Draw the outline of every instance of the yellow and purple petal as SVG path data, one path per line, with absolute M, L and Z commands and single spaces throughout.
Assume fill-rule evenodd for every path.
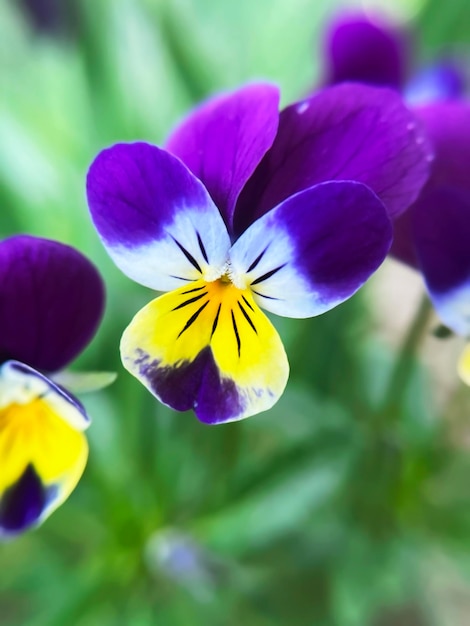
M 354 294 L 380 265 L 388 252 L 392 238 L 392 227 L 384 206 L 373 192 L 361 183 L 351 182 L 331 182 L 318 185 L 291 197 L 253 223 L 235 243 L 230 252 L 230 261 L 233 274 L 239 280 L 246 280 L 244 286 L 251 289 L 257 302 L 261 307 L 279 315 L 303 318 L 321 314 L 339 304 Z
M 124 273 L 137 282 L 156 290 L 167 291 L 204 276 L 215 267 L 223 266 L 230 244 L 230 239 L 220 213 L 203 185 L 178 158 L 159 148 L 145 143 L 118 144 L 102 151 L 91 165 L 87 179 L 87 195 L 93 221 L 108 252 L 116 264 Z
M 165 404 L 179 411 L 193 409 L 200 421 L 211 424 L 238 420 L 268 409 L 275 403 L 284 390 L 288 376 L 288 362 L 280 337 L 268 319 L 256 304 L 249 290 L 239 290 L 225 277 L 208 283 L 202 280 L 164 295 L 151 302 L 136 315 L 122 337 L 121 354 L 125 367 Z
M 41 374 L 24 364 L 10 360 L 0 367 L 0 465 L 2 469 L 0 476 L 0 537 L 13 536 L 39 524 L 67 498 L 76 485 L 84 470 L 88 454 L 88 446 L 83 430 L 88 426 L 89 420 L 83 407 L 78 401 Z
M 372 189 L 384 204 L 391 218 L 401 214 L 417 197 L 428 176 L 432 152 L 424 132 L 412 112 L 405 107 L 399 94 L 391 90 L 376 88 L 360 84 L 342 84 L 325 89 L 313 96 L 288 107 L 281 112 L 278 133 L 274 143 L 241 193 L 235 211 L 235 229 L 238 234 L 244 231 L 251 222 L 289 197 L 319 183 L 328 181 L 351 180 L 363 183 Z
M 97 269 L 81 253 L 70 247 L 57 242 L 26 235 L 17 235 L 4 240 L 0 243 L 0 363 L 10 359 L 22 361 L 38 369 L 51 372 L 61 369 L 75 358 L 92 338 L 99 324 L 104 309 L 104 286 Z
M 203 183 L 223 216 L 229 229 L 231 228 L 236 201 L 241 190 L 273 142 L 277 131 L 279 119 L 279 89 L 273 85 L 260 83 L 248 85 L 232 93 L 218 96 L 204 103 L 192 113 L 172 134 L 167 143 L 167 149 L 180 158 Z

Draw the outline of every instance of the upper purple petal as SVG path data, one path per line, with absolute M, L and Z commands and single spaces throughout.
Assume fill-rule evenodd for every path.
M 348 81 L 357 81 L 373 85 L 400 88 L 404 80 L 407 52 L 407 43 L 403 32 L 380 20 L 372 21 L 359 13 L 340 14 L 327 28 L 324 46 L 326 62 L 326 83 L 330 84 Z
M 229 229 L 232 224 L 234 210 L 239 193 L 273 142 L 277 131 L 279 116 L 279 89 L 273 85 L 267 84 L 255 84 L 246 86 L 231 94 L 219 96 L 203 104 L 190 115 L 172 134 L 167 143 L 167 149 L 180 158 L 199 179 L 203 182 L 221 213 Z
M 102 315 L 104 306 L 104 286 L 98 271 L 87 258 L 73 248 L 57 242 L 25 235 L 18 235 L 5 240 L 0 245 L 0 362 L 15 358 L 37 369 L 51 372 L 61 369 L 77 356 L 94 335 Z
M 455 102 L 431 105 L 417 112 L 423 121 L 435 146 L 436 156 L 428 185 L 412 208 L 413 238 L 419 263 L 435 307 L 445 323 L 458 333 L 465 335 L 470 334 L 470 179 L 469 175 L 470 151 L 470 103 Z
M 290 196 L 316 184 L 330 180 L 352 180 L 364 183 L 374 191 L 385 205 L 390 217 L 394 218 L 401 213 L 415 200 L 428 176 L 431 149 L 421 128 L 413 114 L 404 105 L 399 95 L 392 90 L 375 88 L 358 84 L 344 84 L 325 89 L 312 97 L 288 107 L 281 114 L 278 134 L 275 141 L 241 194 L 237 205 L 235 225 L 237 233 L 243 231 L 252 221 Z M 253 217 L 253 205 L 257 209 Z
M 89 169 L 87 180 L 87 195 L 93 221 L 107 250 L 119 268 L 132 279 L 153 289 L 164 291 L 174 289 L 188 281 L 199 279 L 207 267 L 224 265 L 230 244 L 230 239 L 220 213 L 203 185 L 180 160 L 168 152 L 155 146 L 140 142 L 128 144 L 117 144 L 99 153 Z

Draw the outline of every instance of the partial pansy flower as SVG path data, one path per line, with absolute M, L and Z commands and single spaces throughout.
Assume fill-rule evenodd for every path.
M 392 249 L 394 256 L 421 271 L 431 300 L 439 316 L 446 325 L 457 334 L 470 339 L 470 180 L 468 174 L 468 165 L 470 161 L 470 103 L 465 101 L 430 104 L 414 110 L 425 126 L 435 149 L 436 154 L 430 178 L 417 200 L 396 224 L 396 241 Z M 458 364 L 458 371 L 463 381 L 470 385 L 470 345 L 467 346 Z
M 334 87 L 278 112 L 279 90 L 270 84 L 254 84 L 214 98 L 197 108 L 170 136 L 165 150 L 145 143 L 118 144 L 102 151 L 90 167 L 87 182 L 88 201 L 95 226 L 112 259 L 126 275 L 151 289 L 168 292 L 149 303 L 134 318 L 122 337 L 121 352 L 124 366 L 164 403 L 178 411 L 193 409 L 201 421 L 210 424 L 237 420 L 270 408 L 283 392 L 288 376 L 288 361 L 279 335 L 261 308 L 281 316 L 304 318 L 322 314 L 352 296 L 382 262 L 392 241 L 389 215 L 399 215 L 416 197 L 427 176 L 429 153 L 418 128 L 396 93 L 356 85 Z
M 470 159 L 470 102 L 464 98 L 465 86 L 464 76 L 456 64 L 441 62 L 432 68 L 427 68 L 405 85 L 398 80 L 395 87 L 403 86 L 403 98 L 425 130 L 435 153 L 429 180 L 416 201 L 394 224 L 395 234 L 392 255 L 422 272 L 432 302 L 442 321 L 457 334 L 470 338 L 470 180 L 468 174 Z M 370 38 L 362 41 L 359 35 L 362 29 L 380 31 L 395 51 L 400 49 L 400 40 L 397 36 L 393 41 L 391 28 L 371 23 L 357 16 L 351 19 L 341 18 L 333 24 L 329 32 L 328 41 L 333 41 L 342 51 L 341 76 L 346 79 L 354 78 L 369 83 L 370 73 L 367 65 L 354 64 L 350 69 L 350 77 L 345 69 L 348 44 L 355 58 L 365 58 L 365 52 L 376 60 L 380 67 L 382 47 L 371 45 Z M 459 375 L 470 385 L 470 346 L 466 347 L 458 366 Z M 373 82 L 385 84 L 389 82 L 390 70 L 388 61 L 383 63 L 381 72 L 377 69 Z M 333 54 L 326 63 L 336 63 Z M 405 69 L 401 68 L 396 74 L 403 75 Z M 406 59 L 402 47 L 401 62 Z
M 83 431 L 89 426 L 89 418 L 83 405 L 55 380 L 55 375 L 74 359 L 91 339 L 101 318 L 104 302 L 103 284 L 97 270 L 82 254 L 70 247 L 57 242 L 20 234 L 0 243 L 0 416 L 0 537 L 9 537 L 39 524 L 68 497 L 82 475 L 88 455 L 88 445 Z
M 343 82 L 354 81 L 376 86 L 390 87 L 399 90 L 409 105 L 418 105 L 432 102 L 452 100 L 463 95 L 466 88 L 466 73 L 464 60 L 453 55 L 441 58 L 433 64 L 417 68 L 413 56 L 413 33 L 387 21 L 379 15 L 372 17 L 356 11 L 338 13 L 326 27 L 323 43 L 323 83 L 331 85 Z

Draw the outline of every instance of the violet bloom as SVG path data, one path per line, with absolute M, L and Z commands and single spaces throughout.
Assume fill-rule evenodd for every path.
M 375 86 L 389 87 L 401 91 L 408 104 L 417 105 L 440 100 L 445 101 L 461 97 L 465 91 L 464 66 L 455 58 L 442 59 L 431 65 L 420 68 L 414 68 L 412 53 L 412 34 L 377 16 L 373 19 L 360 12 L 341 12 L 326 27 L 323 45 L 324 69 L 323 83 L 330 85 L 344 82 L 355 81 Z
M 438 314 L 446 325 L 459 335 L 470 338 L 470 179 L 469 174 L 470 152 L 470 102 L 463 98 L 463 77 L 456 66 L 440 63 L 431 69 L 427 69 L 404 88 L 403 98 L 425 129 L 435 154 L 429 180 L 416 201 L 395 224 L 395 236 L 392 252 L 394 256 L 422 272 L 430 298 Z M 378 29 L 377 25 L 372 25 L 362 18 L 363 27 L 358 27 L 361 21 L 356 15 L 349 23 L 342 17 L 330 29 L 330 36 L 343 51 L 354 44 L 354 55 L 359 56 L 358 49 L 362 44 L 359 35 L 363 28 Z M 466 347 L 458 367 L 462 380 L 470 384 L 470 347 Z M 351 68 L 351 77 L 367 82 L 370 75 L 369 68 L 365 61 L 362 74 L 358 63 Z M 367 53 L 380 62 L 381 46 L 373 47 L 368 40 L 363 43 Z M 386 57 L 382 70 L 383 83 L 389 82 L 390 64 Z M 341 66 L 342 78 L 348 78 L 343 61 L 348 57 L 345 52 Z M 397 37 L 393 45 L 397 50 L 401 42 Z M 333 54 L 326 63 L 335 64 L 335 58 Z M 396 68 L 396 75 L 403 75 L 403 69 Z M 389 42 L 391 37 L 389 29 L 386 33 Z M 380 82 L 378 72 L 375 82 Z M 395 56 L 404 59 L 404 54 Z
M 159 400 L 178 411 L 193 409 L 200 420 L 211 424 L 237 420 L 271 408 L 282 393 L 288 379 L 288 363 L 281 339 L 261 308 L 281 316 L 303 318 L 322 314 L 350 297 L 380 265 L 392 243 L 389 215 L 398 215 L 414 200 L 427 176 L 429 152 L 411 117 L 396 94 L 359 85 L 337 86 L 278 112 L 279 92 L 273 85 L 257 84 L 214 98 L 196 109 L 172 134 L 165 150 L 145 143 L 117 144 L 101 152 L 90 167 L 87 183 L 88 200 L 95 226 L 112 259 L 127 276 L 152 289 L 170 292 L 152 301 L 137 314 L 121 338 L 122 362 Z
M 82 404 L 54 380 L 54 375 L 79 354 L 95 333 L 103 311 L 104 293 L 102 281 L 96 269 L 82 254 L 70 247 L 56 242 L 20 234 L 0 242 L 0 323 L 2 330 L 0 341 L 0 536 L 12 536 L 40 523 L 68 497 L 82 475 L 88 455 L 88 446 L 83 431 L 88 427 L 89 419 Z

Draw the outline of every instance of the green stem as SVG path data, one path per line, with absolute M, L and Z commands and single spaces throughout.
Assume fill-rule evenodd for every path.
M 432 305 L 427 295 L 423 295 L 420 304 L 404 338 L 401 348 L 392 370 L 382 404 L 381 414 L 390 417 L 390 415 L 397 413 L 406 390 L 410 374 L 414 366 L 416 353 L 426 331 L 428 319 L 432 310 Z

